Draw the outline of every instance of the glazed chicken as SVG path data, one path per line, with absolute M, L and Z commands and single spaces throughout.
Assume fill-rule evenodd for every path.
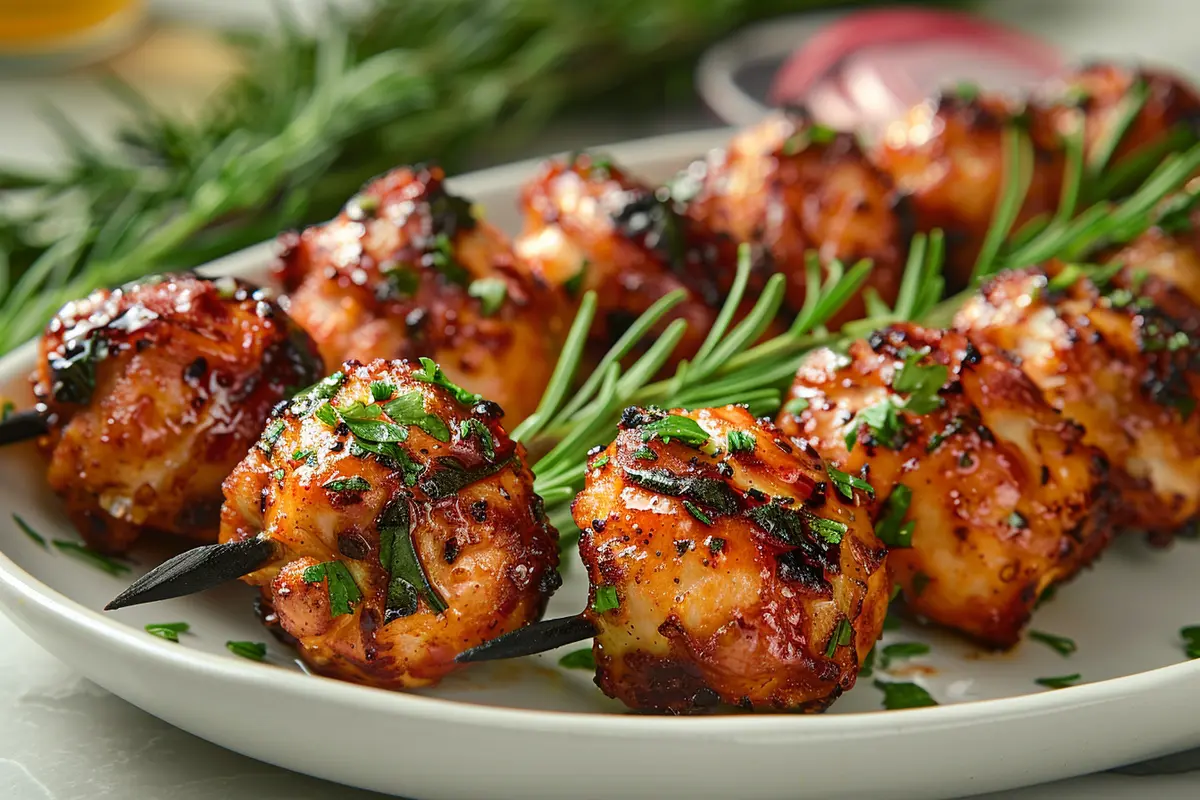
M 294 643 L 304 661 L 321 674 L 385 688 L 429 686 L 453 669 L 459 652 L 538 619 L 559 583 L 557 534 L 547 522 L 520 444 L 511 441 L 500 424 L 500 408 L 453 384 L 437 365 L 425 358 L 422 364 L 400 361 L 352 362 L 285 407 L 269 422 L 258 444 L 226 480 L 220 539 L 225 543 L 266 535 L 275 545 L 275 559 L 243 579 L 260 588 L 265 622 Z
M 946 278 L 952 289 L 966 286 L 1004 188 L 1006 159 L 1003 133 L 1008 126 L 1027 130 L 1033 149 L 1033 167 L 1029 186 L 1013 229 L 1041 214 L 1051 214 L 1058 208 L 1065 160 L 1061 138 L 1048 114 L 996 95 L 982 96 L 950 92 L 913 107 L 904 119 L 889 124 L 873 157 L 878 166 L 893 179 L 897 190 L 911 198 L 917 229 L 927 231 L 940 227 L 946 234 Z
M 1123 274 L 1128 279 L 1138 272 L 1156 280 L 1146 281 L 1143 288 L 1156 303 L 1164 307 L 1181 323 L 1187 323 L 1189 314 L 1194 315 L 1196 308 L 1200 308 L 1200 227 L 1195 219 L 1188 222 L 1188 230 L 1170 233 L 1158 227 L 1152 228 L 1122 248 L 1116 250 L 1104 261 L 1129 267 Z M 1171 296 L 1176 292 L 1188 301 L 1183 306 Z M 1200 326 L 1200 320 L 1194 320 L 1194 326 Z
M 1013 362 L 998 353 L 977 350 L 965 335 L 898 324 L 852 344 L 847 359 L 828 350 L 816 351 L 801 367 L 779 420 L 779 428 L 799 442 L 808 442 L 844 472 L 869 478 L 878 496 L 874 530 L 889 548 L 889 568 L 910 611 L 996 647 L 1013 646 L 1044 590 L 1071 577 L 1098 554 L 1110 537 L 1102 493 L 1107 468 L 1099 452 L 1083 443 L 1083 431 L 1046 405 L 1038 391 Z
M 232 278 L 209 279 L 185 274 L 156 277 L 112 291 L 101 290 L 64 307 L 48 325 L 40 344 L 33 389 L 49 430 L 39 443 L 49 458 L 48 483 L 62 498 L 73 523 L 90 547 L 113 554 L 125 551 L 144 533 L 153 531 L 212 541 L 216 538 L 221 500 L 220 484 L 256 440 L 273 406 L 318 378 L 324 371 L 313 343 L 262 290 Z
M 289 312 L 314 338 L 328 364 L 359 360 L 431 357 L 439 363 L 452 380 L 495 400 L 504 409 L 506 422 L 514 425 L 533 411 L 553 369 L 569 320 L 559 292 L 537 281 L 516 265 L 509 242 L 498 229 L 477 217 L 467 201 L 448 192 L 439 168 L 400 168 L 368 184 L 332 222 L 280 237 L 284 249 L 276 269 L 288 294 L 284 301 Z
M 599 688 L 634 708 L 684 712 L 721 703 L 753 708 L 820 711 L 853 685 L 860 666 L 881 631 L 891 589 L 884 565 L 885 550 L 871 531 L 869 501 L 864 492 L 845 483 L 836 489 L 819 456 L 805 446 L 790 444 L 770 422 L 757 421 L 743 407 L 730 407 L 688 412 L 627 409 L 616 440 L 589 464 L 586 487 L 573 503 L 573 517 L 582 531 L 579 550 L 592 582 L 588 615 L 598 629 L 594 646 Z
M 648 186 L 638 183 L 606 159 L 581 154 L 566 162 L 551 161 L 523 189 L 521 201 L 526 226 L 513 245 L 518 259 L 536 278 L 564 290 L 575 299 L 588 290 L 597 292 L 598 306 L 590 337 L 601 352 L 658 299 L 673 291 L 683 290 L 687 297 L 668 314 L 659 329 L 675 318 L 689 323 L 675 356 L 686 358 L 697 351 L 712 325 L 724 297 L 710 276 L 713 271 L 701 262 L 724 261 L 736 265 L 736 241 L 714 241 L 701 248 L 667 199 Z
M 1084 440 L 1104 453 L 1114 469 L 1112 485 L 1118 496 L 1118 522 L 1150 533 L 1156 541 L 1168 541 L 1171 534 L 1200 517 L 1200 414 L 1193 413 L 1200 398 L 1200 343 L 1195 330 L 1200 312 L 1181 295 L 1172 302 L 1191 306 L 1192 333 L 1167 312 L 1167 302 L 1155 301 L 1171 292 L 1157 277 L 1136 278 L 1128 268 L 1102 290 L 1085 277 L 1065 284 L 1035 269 L 1002 274 L 987 283 L 960 311 L 955 322 L 985 348 L 1011 352 L 1050 404 L 1086 429 Z M 1137 292 L 1120 285 L 1138 284 Z
M 891 181 L 867 160 L 852 134 L 831 132 L 795 111 L 778 113 L 734 136 L 726 148 L 713 151 L 705 161 L 695 163 L 686 171 L 686 181 L 699 182 L 694 196 L 686 201 L 686 214 L 703 229 L 739 242 L 753 242 L 767 254 L 760 264 L 759 285 L 772 270 L 787 275 L 787 307 L 795 314 L 803 307 L 806 291 L 805 268 L 807 251 L 815 251 L 825 265 L 837 258 L 848 266 L 865 257 L 875 264 L 867 283 L 889 304 L 895 299 L 908 243 L 913 231 L 905 228 L 907 199 L 893 194 Z M 862 317 L 864 310 L 861 296 L 846 305 L 832 321 L 834 327 L 845 321 Z M 718 275 L 718 284 L 725 290 L 732 281 L 732 264 L 725 261 L 726 273 Z

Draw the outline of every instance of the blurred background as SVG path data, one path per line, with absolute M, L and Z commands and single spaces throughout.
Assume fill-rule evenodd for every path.
M 967 12 L 995 29 L 969 30 L 939 20 L 911 20 L 908 27 L 861 20 L 833 34 L 842 55 L 823 64 L 812 38 L 863 4 L 812 0 L 212 0 L 0 0 L 0 353 L 29 338 L 62 301 L 147 272 L 189 267 L 273 236 L 279 230 L 327 218 L 369 177 L 403 161 L 437 160 L 454 173 L 518 158 L 678 130 L 751 122 L 771 101 L 807 102 L 832 125 L 876 122 L 935 87 L 965 79 L 1003 86 L 1039 78 L 1085 56 L 1156 61 L 1184 73 L 1200 73 L 1200 53 L 1183 18 L 1198 11 L 1188 0 L 1004 0 L 938 3 L 938 11 Z

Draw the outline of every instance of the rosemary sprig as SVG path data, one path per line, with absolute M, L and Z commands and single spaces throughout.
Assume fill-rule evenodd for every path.
M 1034 164 L 1033 146 L 1028 134 L 1019 125 L 1006 126 L 1002 136 L 1005 170 L 1003 189 L 994 211 L 992 221 L 983 241 L 971 276 L 976 280 L 993 272 L 995 260 L 1005 239 L 1009 234 L 1023 204 L 1032 179 Z

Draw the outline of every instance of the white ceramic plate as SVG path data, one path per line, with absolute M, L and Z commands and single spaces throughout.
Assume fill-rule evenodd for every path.
M 251 611 L 252 589 L 236 584 L 208 594 L 106 614 L 98 610 L 134 577 L 115 578 L 27 539 L 5 513 L 0 519 L 0 600 L 17 624 L 54 654 L 99 684 L 147 711 L 204 738 L 255 758 L 335 781 L 418 798 L 662 798 L 938 798 L 1009 788 L 1094 771 L 1200 745 L 1200 660 L 1186 663 L 1177 630 L 1200 621 L 1200 545 L 1183 541 L 1171 551 L 1151 551 L 1135 538 L 1119 542 L 1105 558 L 1038 613 L 1033 627 L 1075 639 L 1079 651 L 1068 659 L 1034 641 L 1003 655 L 984 654 L 952 637 L 910 626 L 888 633 L 885 642 L 921 640 L 933 645 L 930 656 L 900 663 L 875 678 L 918 681 L 943 704 L 938 708 L 881 712 L 881 692 L 865 679 L 825 716 L 769 715 L 668 718 L 630 714 L 598 692 L 587 673 L 557 667 L 559 653 L 465 670 L 429 692 L 391 693 L 305 675 L 288 649 L 271 640 L 267 666 L 246 661 L 225 652 L 226 640 L 269 641 Z M 31 445 L 0 451 L 0 510 L 18 513 L 47 538 L 76 539 L 56 498 L 44 487 L 43 466 Z M 660 138 L 606 148 L 619 162 L 651 179 L 666 178 L 693 156 L 726 139 L 723 131 Z M 454 188 L 484 204 L 491 219 L 512 230 L 518 183 L 532 174 L 535 164 L 526 162 L 455 179 Z M 0 393 L 25 404 L 34 350 L 30 344 L 0 361 Z M 272 249 L 266 244 L 224 260 L 213 269 L 263 280 Z M 577 562 L 550 608 L 551 616 L 581 609 L 586 588 Z M 174 645 L 143 633 L 144 623 L 188 621 L 194 631 Z M 1036 677 L 1081 673 L 1086 684 L 1052 692 L 1034 684 Z M 134 573 L 152 566 L 164 553 L 141 552 Z

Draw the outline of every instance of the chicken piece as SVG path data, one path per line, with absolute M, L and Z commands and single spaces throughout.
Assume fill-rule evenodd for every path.
M 772 270 L 788 276 L 787 306 L 795 313 L 802 309 L 806 293 L 805 264 L 807 251 L 816 250 L 825 265 L 838 258 L 847 266 L 865 257 L 875 264 L 867 283 L 889 303 L 895 300 L 911 231 L 905 228 L 907 209 L 896 209 L 891 180 L 868 162 L 852 134 L 836 132 L 813 123 L 797 112 L 780 112 L 734 136 L 726 149 L 717 150 L 687 170 L 685 183 L 700 181 L 696 194 L 686 202 L 686 214 L 702 228 L 736 241 L 759 244 L 767 257 L 760 260 L 759 286 Z M 860 296 L 846 305 L 833 320 L 833 324 L 861 317 L 865 310 Z M 722 289 L 732 284 L 732 268 L 717 276 Z
M 1033 147 L 1033 165 L 1030 184 L 1012 230 L 1038 215 L 1053 213 L 1059 202 L 1065 160 L 1060 137 L 1048 115 L 1033 107 L 1025 108 L 998 96 L 948 93 L 912 108 L 904 119 L 889 124 L 873 157 L 878 166 L 892 178 L 898 191 L 911 197 L 918 230 L 943 229 L 946 237 L 947 280 L 952 290 L 967 285 L 983 241 L 1005 187 L 1006 163 L 1003 131 L 1012 125 L 1026 129 Z
M 1060 279 L 1050 282 L 1044 272 L 1028 270 L 998 275 L 961 309 L 954 323 L 983 346 L 1011 352 L 1051 405 L 1086 429 L 1084 440 L 1104 453 L 1114 469 L 1113 487 L 1119 496 L 1117 523 L 1149 532 L 1157 542 L 1168 541 L 1172 533 L 1200 518 L 1200 415 L 1193 413 L 1200 394 L 1200 341 L 1154 303 L 1129 290 L 1109 289 L 1106 296 L 1085 277 L 1063 286 Z
M 323 371 L 313 343 L 262 290 L 232 278 L 208 279 L 189 274 L 160 276 L 114 290 L 99 290 L 64 307 L 49 324 L 41 341 L 32 388 L 50 429 L 39 444 L 49 458 L 48 483 L 64 500 L 68 516 L 90 547 L 109 553 L 125 552 L 148 530 L 215 542 L 218 527 L 221 483 L 257 438 L 274 405 L 319 378 Z
M 866 496 L 846 485 L 846 497 L 833 487 L 819 456 L 807 448 L 790 444 L 772 424 L 755 420 L 744 407 L 729 407 L 688 412 L 627 409 L 616 441 L 590 463 L 585 488 L 573 505 L 573 516 L 582 531 L 579 550 L 592 582 L 588 616 L 598 628 L 594 648 L 599 688 L 634 708 L 685 712 L 720 702 L 750 708 L 821 711 L 854 684 L 860 665 L 881 632 L 890 593 L 883 547 L 872 533 Z
M 1175 75 L 1151 69 L 1133 69 L 1110 63 L 1098 63 L 1085 66 L 1067 75 L 1049 88 L 1056 102 L 1051 107 L 1054 124 L 1066 132 L 1074 123 L 1071 118 L 1077 109 L 1083 112 L 1085 156 L 1090 162 L 1110 146 L 1114 136 L 1120 137 L 1107 162 L 1113 166 L 1144 146 L 1163 142 L 1172 129 L 1179 125 L 1195 138 L 1200 117 L 1200 97 L 1190 85 Z M 1132 120 L 1125 124 L 1128 104 L 1134 100 L 1138 89 L 1145 91 L 1145 99 Z
M 405 361 L 351 362 L 274 416 L 257 445 L 226 481 L 220 541 L 227 542 L 266 534 L 277 546 L 277 558 L 243 580 L 260 588 L 265 621 L 295 642 L 301 656 L 317 673 L 394 690 L 431 685 L 455 668 L 454 657 L 463 650 L 539 619 L 559 583 L 557 534 L 547 521 L 522 449 L 501 428 L 499 407 L 454 385 L 432 360 L 418 365 Z
M 515 266 L 510 244 L 497 228 L 477 218 L 467 201 L 448 193 L 439 168 L 400 168 L 368 184 L 333 221 L 281 237 L 283 251 L 276 269 L 289 295 L 284 301 L 290 313 L 315 339 L 327 363 L 360 360 L 429 357 L 438 361 L 451 379 L 494 400 L 504 408 L 506 424 L 513 425 L 532 413 L 555 365 L 567 322 L 562 295 Z
M 965 335 L 897 324 L 851 345 L 848 359 L 827 350 L 817 351 L 801 366 L 778 424 L 789 436 L 815 447 L 846 473 L 868 476 L 877 493 L 876 532 L 889 548 L 889 566 L 910 611 L 1001 649 L 1014 645 L 1044 590 L 1069 578 L 1096 556 L 1111 537 L 1101 493 L 1106 472 L 1103 456 L 1082 442 L 1083 431 L 1047 406 L 1034 385 L 1005 356 L 976 350 Z
M 1170 233 L 1160 228 L 1151 228 L 1126 246 L 1117 250 L 1105 259 L 1109 263 L 1119 263 L 1128 268 L 1121 273 L 1131 280 L 1141 275 L 1158 280 L 1144 280 L 1145 288 L 1156 303 L 1168 305 L 1179 321 L 1185 322 L 1189 311 L 1187 306 L 1181 307 L 1170 299 L 1170 286 L 1183 295 L 1192 308 L 1200 307 L 1200 219 L 1196 219 L 1184 231 Z M 1200 326 L 1200 319 L 1194 323 Z
M 582 154 L 566 162 L 547 162 L 541 173 L 524 187 L 521 202 L 526 226 L 513 245 L 518 258 L 535 275 L 553 286 L 561 286 L 576 299 L 589 289 L 598 293 L 597 311 L 591 334 L 594 348 L 602 352 L 658 299 L 675 290 L 684 290 L 687 298 L 669 313 L 658 329 L 675 319 L 684 319 L 689 326 L 675 353 L 676 358 L 689 357 L 697 351 L 712 326 L 724 295 L 709 277 L 713 271 L 699 261 L 725 259 L 736 265 L 736 244 L 731 241 L 705 248 L 697 246 L 684 218 L 678 215 L 666 197 L 633 180 L 607 160 Z

